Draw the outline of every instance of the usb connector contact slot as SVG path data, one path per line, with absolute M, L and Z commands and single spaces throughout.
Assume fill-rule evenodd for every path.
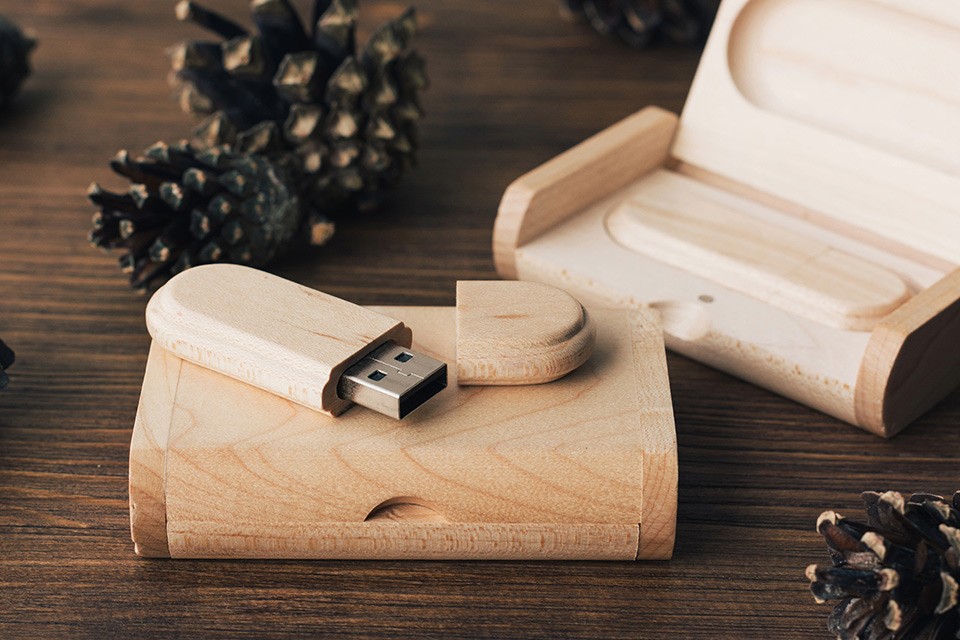
M 350 401 L 396 419 L 402 419 L 447 386 L 447 367 L 445 363 L 400 346 L 390 340 L 346 369 L 339 381 L 337 391 L 340 398 Z

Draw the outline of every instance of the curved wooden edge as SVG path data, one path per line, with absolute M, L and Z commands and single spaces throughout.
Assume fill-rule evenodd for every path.
M 208 542 L 209 534 L 199 535 L 186 531 L 171 533 L 178 549 L 176 558 L 213 559 L 396 560 L 475 560 L 634 561 L 638 534 L 636 524 L 480 523 L 421 522 L 383 518 L 367 522 L 319 523 L 306 526 L 278 524 L 271 527 L 258 526 L 256 533 L 238 532 L 235 527 L 224 525 L 217 533 L 218 545 L 212 548 Z
M 644 502 L 643 509 L 644 522 L 640 524 L 636 560 L 667 560 L 672 557 L 675 545 L 678 496 L 678 471 L 675 441 L 673 449 L 655 453 L 645 453 L 643 461 L 644 484 L 643 495 Z
M 656 107 L 647 107 L 606 129 L 521 177 L 508 187 L 501 201 L 493 233 L 493 253 L 498 272 L 503 278 L 513 279 L 517 277 L 515 251 L 521 246 L 590 204 L 624 187 L 667 160 L 678 123 L 678 115 Z
M 457 380 L 459 385 L 525 385 L 547 383 L 558 379 L 575 370 L 588 360 L 593 351 L 596 339 L 595 324 L 579 301 L 560 289 L 539 283 L 512 281 L 472 281 L 457 283 Z
M 458 384 L 465 386 L 490 385 L 511 386 L 541 384 L 547 383 L 560 379 L 578 368 L 586 362 L 592 353 L 596 337 L 596 328 L 585 308 L 581 313 L 580 328 L 574 335 L 560 343 L 539 350 L 531 348 L 527 355 L 518 357 L 461 358 L 458 353 Z
M 638 399 L 644 416 L 645 436 L 644 450 L 641 463 L 643 481 L 641 519 L 636 559 L 668 559 L 672 557 L 675 542 L 678 494 L 678 448 L 663 333 L 659 313 L 653 309 L 637 308 L 629 311 L 629 330 L 633 336 L 634 352 L 634 364 L 637 370 L 636 379 L 645 381 L 644 385 L 638 385 Z
M 167 446 L 176 393 L 180 375 L 182 360 L 164 350 L 155 341 L 151 346 L 130 447 L 129 464 L 129 498 L 131 533 L 137 555 L 145 557 L 170 557 L 167 533 L 165 471 Z
M 856 424 L 882 437 L 890 437 L 907 426 L 960 384 L 960 269 L 957 269 L 931 287 L 920 293 L 882 321 L 872 333 L 858 377 L 855 393 Z

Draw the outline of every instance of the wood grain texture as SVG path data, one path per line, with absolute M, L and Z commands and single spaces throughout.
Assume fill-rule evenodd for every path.
M 457 379 L 459 385 L 517 385 L 540 384 L 557 380 L 582 365 L 592 354 L 596 339 L 596 329 L 590 315 L 577 300 L 562 290 L 544 284 L 515 281 L 462 281 L 457 283 Z
M 691 177 L 704 184 L 716 187 L 726 193 L 727 197 L 750 201 L 765 208 L 770 216 L 777 216 L 778 224 L 827 240 L 831 243 L 904 274 L 916 286 L 927 286 L 939 280 L 956 266 L 953 262 L 936 257 L 920 249 L 911 248 L 893 239 L 885 237 L 874 231 L 832 218 L 822 213 L 731 179 L 684 162 L 672 159 L 669 167 L 678 173 Z
M 688 270 L 655 260 L 614 240 L 606 222 L 633 190 L 642 189 L 641 182 L 614 194 L 517 250 L 517 263 L 519 278 L 559 286 L 589 305 L 651 306 L 662 313 L 667 347 L 853 423 L 855 419 L 854 389 L 870 334 L 839 329 L 796 314 Z
M 874 432 L 885 437 L 895 435 L 960 383 L 960 270 L 957 270 L 884 319 L 872 335 L 857 382 L 856 407 L 859 421 Z
M 516 278 L 516 249 L 601 197 L 629 184 L 666 161 L 678 119 L 676 115 L 658 107 L 648 107 L 595 135 L 511 183 L 502 199 L 494 233 L 493 248 L 498 270 L 504 277 Z M 603 192 L 597 188 L 596 184 L 603 184 Z
M 960 90 L 941 79 L 960 73 L 960 45 L 957 37 L 960 9 L 957 4 L 922 0 L 905 5 L 894 0 L 813 0 L 804 3 L 787 0 L 727 0 L 720 9 L 679 126 L 673 154 L 681 160 L 784 199 L 839 222 L 873 233 L 908 251 L 919 251 L 956 266 L 960 265 L 960 208 L 956 196 L 960 188 L 960 164 L 956 151 L 960 138 Z
M 762 218 L 752 216 L 725 202 L 727 194 L 674 172 L 657 170 L 640 182 L 624 201 L 607 219 L 607 228 L 615 239 L 636 252 L 715 281 L 791 312 L 831 326 L 858 331 L 870 331 L 880 320 L 909 299 L 911 292 L 903 278 L 877 264 L 858 258 L 818 239 L 801 235 Z
M 160 348 L 153 342 L 151 346 L 142 388 L 151 390 L 141 395 L 131 441 L 129 461 L 130 513 L 131 534 L 136 554 L 147 557 L 166 557 L 170 555 L 167 532 L 166 477 L 166 458 L 178 384 L 181 375 L 183 360 Z
M 860 511 L 857 493 L 864 489 L 955 491 L 960 453 L 960 392 L 951 396 L 898 437 L 886 441 L 674 353 L 667 355 L 676 414 L 680 464 L 677 545 L 671 562 L 622 563 L 145 561 L 131 553 L 126 491 L 130 437 L 150 341 L 143 324 L 146 300 L 129 293 L 112 257 L 90 250 L 84 239 L 91 212 L 83 194 L 91 179 L 108 180 L 107 160 L 123 145 L 135 149 L 184 134 L 190 122 L 170 101 L 164 48 L 191 33 L 171 18 L 173 2 L 7 0 L 3 13 L 40 33 L 35 70 L 13 112 L 0 116 L 0 335 L 18 351 L 10 386 L 0 394 L 0 636 L 7 638 L 343 638 L 721 638 L 826 640 L 827 607 L 814 605 L 802 572 L 808 562 L 829 560 L 813 523 L 825 507 L 851 516 Z M 391 209 L 339 229 L 328 247 L 296 253 L 275 265 L 280 275 L 360 304 L 453 305 L 456 280 L 496 278 L 489 241 L 499 197 L 515 177 L 649 103 L 680 112 L 699 53 L 669 46 L 638 53 L 557 19 L 554 2 L 424 0 L 417 3 L 424 26 L 418 45 L 429 61 L 433 87 L 426 93 L 419 166 L 391 197 Z M 368 29 L 402 5 L 363 0 L 363 23 Z M 235 0 L 210 0 L 209 5 L 243 13 Z
M 262 271 L 238 265 L 216 264 L 191 269 L 171 279 L 151 297 L 146 313 L 146 325 L 153 339 L 166 350 L 183 359 L 247 383 L 316 410 L 337 416 L 353 404 L 337 396 L 338 383 L 346 368 L 389 340 L 408 348 L 412 339 L 411 330 L 395 319 L 371 312 L 350 302 Z
M 169 555 L 175 558 L 518 559 L 626 560 L 669 557 L 673 545 L 676 469 L 675 433 L 661 330 L 652 311 L 596 310 L 593 314 L 600 331 L 596 356 L 575 372 L 551 384 L 492 388 L 460 387 L 452 373 L 449 385 L 415 414 L 402 421 L 358 408 L 334 418 L 191 362 L 153 376 L 157 358 L 166 363 L 169 354 L 153 350 L 142 396 L 153 415 L 160 412 L 146 400 L 168 400 L 166 434 L 152 438 L 164 464 L 163 513 L 140 518 L 148 534 L 165 527 Z M 402 320 L 416 335 L 415 350 L 441 360 L 452 361 L 456 347 L 456 309 L 429 307 L 377 307 L 377 311 Z M 131 492 L 137 496 L 155 487 L 155 473 L 131 473 Z M 405 522 L 399 505 L 419 505 L 415 521 Z M 648 524 L 642 508 L 645 504 L 658 505 Z M 148 418 L 137 427 L 164 428 Z M 385 506 L 394 506 L 391 519 L 379 513 Z M 423 522 L 424 510 L 434 511 L 433 521 Z M 643 537 L 649 548 L 639 547 L 641 531 L 650 524 Z M 151 440 L 135 431 L 134 440 Z

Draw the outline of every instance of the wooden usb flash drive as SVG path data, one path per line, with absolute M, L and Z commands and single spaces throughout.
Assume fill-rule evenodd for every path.
M 460 283 L 457 308 L 387 307 L 364 309 L 244 266 L 215 265 L 191 269 L 171 280 L 150 302 L 148 322 L 153 338 L 130 451 L 130 504 L 132 536 L 139 556 L 184 558 L 312 558 L 633 559 L 670 557 L 673 545 L 676 502 L 676 445 L 661 327 L 654 311 L 585 309 L 566 293 L 545 285 L 507 282 Z M 402 421 L 336 398 L 336 379 L 385 339 L 425 358 L 459 365 L 448 370 L 448 384 Z M 526 368 L 519 366 L 524 348 L 529 354 Z M 471 384 L 458 384 L 461 369 Z
M 944 89 L 944 79 L 960 62 L 956 39 L 960 3 L 928 1 L 904 3 L 891 0 L 723 0 L 681 117 L 649 106 L 516 180 L 504 193 L 494 231 L 494 254 L 500 276 L 557 285 L 588 304 L 648 306 L 661 310 L 667 347 L 797 400 L 881 436 L 895 435 L 960 383 L 960 125 L 957 92 Z
M 233 265 L 213 265 L 191 270 L 162 287 L 149 302 L 146 323 L 153 339 L 165 350 L 185 360 L 203 366 L 334 417 L 356 402 L 400 419 L 446 386 L 446 365 L 411 351 L 412 331 L 401 322 L 331 296 L 255 270 Z M 426 372 L 414 376 L 405 371 L 416 365 Z

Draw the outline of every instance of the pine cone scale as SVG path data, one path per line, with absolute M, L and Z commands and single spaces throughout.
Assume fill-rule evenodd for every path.
M 287 0 L 254 0 L 251 5 L 251 11 L 254 23 L 266 48 L 271 54 L 274 60 L 279 61 L 285 52 L 292 50 L 302 51 L 310 48 L 310 41 L 297 12 Z
M 175 14 L 179 21 L 191 21 L 227 40 L 247 34 L 247 30 L 236 23 L 189 0 L 183 0 L 175 6 Z

